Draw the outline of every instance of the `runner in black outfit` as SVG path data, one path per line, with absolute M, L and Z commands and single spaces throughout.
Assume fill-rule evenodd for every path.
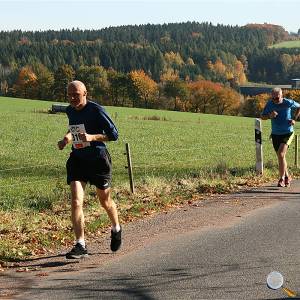
M 115 202 L 111 198 L 111 159 L 104 142 L 110 141 L 114 141 L 118 139 L 118 131 L 114 124 L 102 106 L 94 102 L 87 100 L 87 91 L 85 85 L 79 81 L 74 81 L 68 84 L 68 96 L 70 104 L 67 109 L 67 114 L 69 121 L 69 129 L 62 140 L 58 141 L 58 147 L 61 151 L 68 143 L 72 143 L 72 151 L 66 165 L 67 169 L 67 182 L 70 186 L 71 192 L 72 221 L 76 240 L 74 247 L 66 254 L 66 258 L 72 259 L 86 257 L 88 254 L 84 238 L 84 217 L 83 210 L 84 190 L 87 183 L 96 186 L 97 195 L 103 208 L 105 209 L 112 223 L 111 236 L 111 251 L 117 251 L 121 245 L 121 229 L 118 218 L 118 214 Z

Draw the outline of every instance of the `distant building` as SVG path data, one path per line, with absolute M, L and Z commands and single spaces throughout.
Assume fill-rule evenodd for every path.
M 255 96 L 259 94 L 268 93 L 270 93 L 272 89 L 272 87 L 267 87 L 249 86 L 240 86 L 240 93 L 245 96 Z
M 300 79 L 296 78 L 295 79 L 291 79 L 292 87 L 292 88 L 299 89 L 300 87 Z

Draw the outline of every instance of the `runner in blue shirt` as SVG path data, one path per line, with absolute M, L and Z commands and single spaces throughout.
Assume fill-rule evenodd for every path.
M 111 236 L 111 251 L 117 251 L 121 245 L 121 229 L 118 218 L 118 214 L 115 202 L 111 198 L 111 159 L 105 145 L 105 142 L 118 140 L 118 131 L 114 124 L 102 106 L 94 102 L 87 100 L 87 91 L 85 85 L 79 81 L 74 81 L 68 84 L 67 92 L 68 90 L 69 105 L 66 112 L 69 120 L 69 129 L 62 140 L 58 141 L 58 147 L 61 151 L 68 143 L 72 143 L 72 150 L 66 165 L 67 171 L 67 182 L 70 186 L 71 190 L 71 200 L 72 220 L 76 241 L 74 247 L 66 254 L 66 258 L 70 259 L 86 257 L 88 254 L 84 238 L 84 218 L 83 209 L 84 193 L 85 187 L 88 182 L 92 185 L 96 186 L 97 195 L 102 206 L 106 211 L 112 223 Z
M 283 98 L 282 92 L 281 88 L 274 88 L 272 91 L 272 99 L 269 100 L 265 106 L 261 115 L 261 119 L 264 120 L 271 119 L 271 126 L 272 130 L 271 135 L 273 146 L 277 154 L 278 159 L 279 171 L 279 176 L 278 187 L 290 186 L 291 178 L 288 173 L 286 157 L 287 150 L 293 139 L 294 135 L 294 128 L 293 126 L 300 114 L 300 104 L 294 100 Z M 294 117 L 292 117 L 292 110 L 295 110 Z

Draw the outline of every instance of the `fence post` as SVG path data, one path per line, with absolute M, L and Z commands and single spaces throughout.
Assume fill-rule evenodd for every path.
M 261 119 L 257 118 L 255 120 L 255 134 L 256 152 L 256 173 L 260 175 L 264 174 L 263 173 L 263 160 L 262 141 L 262 124 Z
M 127 157 L 127 164 L 126 168 L 128 169 L 128 173 L 129 177 L 130 185 L 131 192 L 134 193 L 134 183 L 133 179 L 132 164 L 131 158 L 130 147 L 128 143 L 125 144 L 126 148 L 126 153 L 125 153 Z
M 295 135 L 295 166 L 298 167 L 298 135 Z

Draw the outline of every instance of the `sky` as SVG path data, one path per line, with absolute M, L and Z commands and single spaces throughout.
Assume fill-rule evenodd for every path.
M 36 0 L 12 0 L 8 1 L 4 0 L 0 0 L 0 31 L 8 31 L 16 29 L 35 31 L 38 30 L 53 30 L 77 28 L 82 29 L 99 29 L 112 26 L 127 25 L 176 23 L 181 22 L 193 21 L 200 22 L 210 22 L 215 25 L 218 24 L 243 26 L 249 23 L 269 23 L 283 26 L 288 32 L 297 32 L 300 27 L 300 20 L 299 16 L 300 8 L 300 0 L 185 0 L 175 1 L 167 0 L 130 0 Z

